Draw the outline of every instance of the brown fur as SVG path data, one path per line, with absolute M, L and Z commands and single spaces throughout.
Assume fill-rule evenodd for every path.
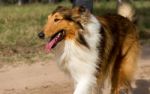
M 102 16 L 98 18 L 104 30 L 103 30 L 102 34 L 104 38 L 102 42 L 103 46 L 100 53 L 103 55 L 99 57 L 101 57 L 103 58 L 101 62 L 102 71 L 102 75 L 98 74 L 98 80 L 104 80 L 108 75 L 112 78 L 110 78 L 112 84 L 112 88 L 111 93 L 114 94 L 119 94 L 121 87 L 123 87 L 125 88 L 127 92 L 126 92 L 127 94 L 131 86 L 131 82 L 135 69 L 136 71 L 137 62 L 136 62 L 139 52 L 139 45 L 137 31 L 135 25 L 128 20 L 128 19 L 118 15 L 109 15 Z M 102 78 L 103 76 L 103 79 Z
M 70 12 L 68 10 L 70 9 L 62 7 L 58 7 L 52 14 L 48 16 L 48 21 L 46 25 L 44 27 L 43 31 L 47 38 L 48 37 L 49 37 L 53 35 L 59 31 L 60 30 L 64 29 L 66 32 L 67 33 L 65 39 L 75 39 L 76 35 L 76 31 L 79 31 L 76 29 L 79 29 L 79 25 L 78 27 L 74 22 L 68 21 L 68 19 L 64 19 L 65 17 L 69 15 Z M 61 12 L 58 12 L 59 11 Z
M 96 75 L 97 77 L 97 84 L 96 91 L 98 91 L 99 87 L 103 84 L 102 82 L 108 77 L 112 84 L 111 94 L 119 94 L 121 88 L 124 87 L 127 94 L 131 88 L 131 81 L 133 77 L 134 72 L 136 69 L 137 64 L 136 62 L 139 52 L 139 45 L 137 31 L 135 25 L 126 18 L 123 17 L 119 15 L 113 15 L 107 14 L 109 15 L 101 16 L 97 17 L 97 18 L 102 26 L 100 33 L 102 36 L 102 40 L 99 46 L 99 56 L 101 60 L 101 61 L 98 62 L 98 71 Z M 82 31 L 82 25 L 81 27 L 79 23 L 89 23 L 88 21 L 89 15 L 87 10 L 83 10 L 78 7 L 71 9 L 69 9 L 60 7 L 54 11 L 53 14 L 49 15 L 47 24 L 45 26 L 43 31 L 47 37 L 51 36 L 61 29 L 65 29 L 67 34 L 66 33 L 65 39 L 77 39 L 77 44 L 79 43 L 83 44 L 88 47 L 84 39 L 81 35 L 78 35 L 82 32 L 76 32 L 78 31 Z M 86 29 L 85 32 L 83 33 L 86 33 Z M 57 21 L 54 20 L 59 20 Z

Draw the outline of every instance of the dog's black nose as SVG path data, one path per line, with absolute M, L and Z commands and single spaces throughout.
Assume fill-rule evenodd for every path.
M 44 39 L 45 35 L 43 32 L 44 31 L 42 31 L 38 33 L 38 35 L 40 39 Z

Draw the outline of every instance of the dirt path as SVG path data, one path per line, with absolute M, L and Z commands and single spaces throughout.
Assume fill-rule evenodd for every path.
M 69 77 L 66 77 L 57 67 L 55 63 L 51 61 L 50 63 L 45 63 L 47 64 L 41 63 L 37 63 L 30 65 L 20 65 L 16 67 L 7 66 L 0 69 L 0 94 L 62 94 L 62 92 L 65 94 L 69 94 L 72 90 L 71 82 L 69 79 Z
M 52 62 L 46 63 L 39 62 L 31 65 L 24 64 L 16 66 L 17 67 L 11 66 L 5 66 L 0 69 L 0 94 L 72 94 L 73 88 L 72 82 L 69 77 L 65 76 L 57 67 L 55 63 L 55 62 L 50 61 Z M 150 46 L 145 46 L 144 49 L 143 47 L 142 56 L 139 62 L 139 69 L 137 73 L 136 80 L 134 86 L 133 93 L 136 94 L 150 94 Z

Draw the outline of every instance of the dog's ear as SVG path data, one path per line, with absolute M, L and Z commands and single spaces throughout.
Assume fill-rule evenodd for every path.
M 78 11 L 81 13 L 85 12 L 87 9 L 83 6 L 79 6 Z
M 73 21 L 72 16 L 69 12 L 68 14 L 66 14 L 64 15 L 64 19 L 71 21 Z
M 88 19 L 89 15 L 91 14 L 89 10 L 83 6 L 76 6 L 72 8 L 71 11 L 71 17 L 74 21 L 82 23 L 80 22 L 82 21 L 86 21 L 84 20 Z
M 83 6 L 75 6 L 77 7 L 73 7 L 73 10 L 79 13 L 83 13 L 87 11 L 87 9 Z

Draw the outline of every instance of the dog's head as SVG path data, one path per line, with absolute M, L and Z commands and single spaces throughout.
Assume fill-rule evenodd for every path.
M 49 49 L 50 51 L 50 49 L 55 47 L 59 42 L 62 42 L 62 40 L 75 40 L 81 38 L 83 43 L 83 37 L 79 33 L 84 30 L 84 26 L 83 28 L 82 23 L 86 22 L 87 18 L 89 15 L 88 16 L 88 11 L 83 7 L 78 7 L 72 8 L 60 7 L 61 6 L 57 7 L 48 17 L 48 20 L 45 26 L 44 25 L 43 31 L 42 31 L 37 35 L 42 39 L 46 38 L 50 38 L 50 39 L 47 45 L 47 49 Z

